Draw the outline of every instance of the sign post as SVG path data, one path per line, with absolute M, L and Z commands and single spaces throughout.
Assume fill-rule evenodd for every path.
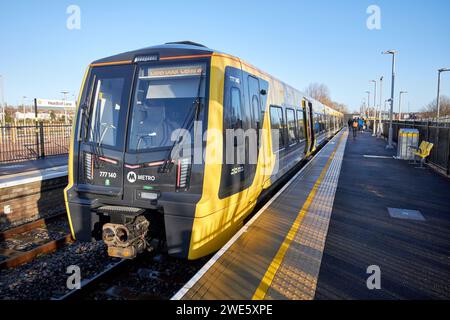
M 44 159 L 45 155 L 43 141 L 40 141 L 39 138 L 41 136 L 39 130 L 40 132 L 40 127 L 38 123 L 38 109 L 37 100 L 35 97 L 34 102 L 35 124 L 35 137 L 36 149 L 36 153 L 40 153 L 40 157 Z

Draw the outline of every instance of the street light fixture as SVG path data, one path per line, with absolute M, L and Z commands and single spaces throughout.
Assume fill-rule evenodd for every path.
M 388 54 L 392 55 L 392 73 L 391 94 L 391 98 L 390 100 L 391 104 L 389 116 L 389 128 L 388 141 L 388 145 L 385 147 L 388 149 L 393 149 L 393 127 L 392 123 L 393 119 L 393 107 L 394 99 L 395 79 L 395 57 L 398 52 L 394 50 L 391 50 L 387 51 L 381 53 L 383 54 Z
M 402 118 L 401 107 L 401 102 L 402 94 L 406 94 L 409 92 L 405 91 L 400 91 L 399 96 L 399 120 L 403 119 Z
M 438 82 L 437 99 L 437 121 L 439 121 L 440 115 L 440 85 L 441 73 L 444 72 L 449 72 L 450 70 L 449 68 L 442 68 L 438 70 Z

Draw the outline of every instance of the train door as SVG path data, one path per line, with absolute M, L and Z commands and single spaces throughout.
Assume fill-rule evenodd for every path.
M 248 156 L 245 147 L 245 142 L 234 134 L 242 130 L 246 130 L 248 123 L 245 112 L 245 98 L 242 74 L 241 68 L 227 67 L 225 73 L 223 112 L 223 126 L 224 130 L 223 143 L 223 160 L 220 187 L 219 190 L 219 197 L 224 198 L 243 191 L 245 187 L 246 173 L 245 160 L 241 158 Z
M 231 67 L 227 67 L 225 73 L 224 100 L 224 129 L 227 130 L 231 129 L 234 133 L 233 141 L 227 141 L 231 138 L 225 131 L 224 142 L 224 163 L 222 166 L 222 171 L 219 195 L 220 198 L 228 197 L 236 193 L 241 192 L 244 199 L 246 196 L 245 190 L 253 183 L 255 175 L 258 158 L 263 155 L 259 152 L 260 143 L 259 138 L 259 129 L 262 129 L 264 116 L 263 107 L 266 102 L 266 95 L 268 87 L 267 82 L 245 73 L 239 69 Z M 239 131 L 243 132 L 243 138 L 239 133 Z M 232 147 L 232 152 L 226 149 Z M 236 157 L 239 153 L 239 159 Z M 234 159 L 230 159 L 233 155 Z
M 306 100 L 303 100 L 305 119 L 306 130 L 307 138 L 308 142 L 306 146 L 307 149 L 306 152 L 312 152 L 314 148 L 315 144 L 315 138 L 313 128 L 314 122 L 313 124 L 312 104 L 311 102 L 305 99 Z
M 249 109 L 250 123 L 249 128 L 255 131 L 256 137 L 256 145 L 247 145 L 249 153 L 249 156 L 247 164 L 247 186 L 251 185 L 255 177 L 257 163 L 260 155 L 260 129 L 262 129 L 263 115 L 262 101 L 261 88 L 261 81 L 257 78 L 249 74 L 247 78 L 248 94 L 248 103 Z M 249 141 L 249 143 L 255 143 L 255 141 Z M 256 157 L 254 154 L 256 148 Z

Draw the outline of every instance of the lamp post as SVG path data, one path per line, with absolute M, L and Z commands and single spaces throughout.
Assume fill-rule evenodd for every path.
M 23 114 L 23 124 L 25 127 L 26 123 L 26 114 L 25 99 L 27 99 L 27 97 L 26 96 L 22 96 L 22 100 Z
M 373 110 L 372 114 L 374 115 L 373 130 L 372 136 L 375 136 L 376 134 L 376 103 L 377 85 L 377 81 L 375 80 L 371 80 L 369 81 L 374 83 L 374 101 Z
M 0 101 L 2 109 L 2 126 L 5 127 L 6 123 L 6 114 L 4 100 L 4 92 L 3 81 L 3 77 L 4 76 L 0 75 Z
M 360 106 L 360 115 L 362 118 L 365 102 L 365 98 L 364 100 L 363 98 L 362 103 Z
M 382 86 L 384 77 L 382 75 L 380 78 L 380 96 L 379 111 L 379 115 L 377 133 L 377 137 L 380 137 L 381 135 L 382 117 Z
M 390 99 L 386 99 L 388 100 L 384 100 L 384 104 L 381 100 L 380 103 L 380 123 L 379 132 L 379 136 L 383 135 L 384 131 L 383 119 L 384 120 L 386 120 L 387 107 L 387 103 L 390 102 Z
M 395 56 L 398 52 L 394 50 L 391 50 L 387 51 L 381 53 L 383 54 L 391 54 L 392 56 L 392 74 L 391 93 L 391 97 L 390 102 L 391 104 L 389 116 L 389 128 L 388 141 L 388 145 L 385 147 L 388 149 L 393 149 L 393 128 L 392 124 L 394 96 L 395 82 Z
M 362 104 L 360 117 L 363 118 L 366 112 L 367 106 L 366 98 L 363 99 L 363 104 Z
M 438 81 L 437 98 L 437 121 L 439 121 L 440 115 L 440 84 L 441 74 L 442 72 L 446 72 L 450 71 L 450 69 L 448 68 L 442 68 L 438 70 Z
M 401 102 L 402 94 L 406 94 L 409 92 L 405 91 L 400 91 L 399 96 L 399 122 L 402 118 L 401 106 Z
M 69 92 L 65 90 L 61 91 L 61 92 L 63 95 L 63 102 L 64 116 L 65 124 L 67 124 L 67 113 L 65 104 L 66 102 L 66 96 Z
M 370 91 L 366 91 L 367 95 L 367 98 L 366 111 L 364 115 L 364 117 L 366 117 L 367 118 L 369 114 L 370 102 Z
M 385 100 L 384 105 L 384 118 L 386 121 L 387 117 L 388 110 L 387 106 L 387 103 L 390 103 L 390 99 L 386 99 L 388 100 Z

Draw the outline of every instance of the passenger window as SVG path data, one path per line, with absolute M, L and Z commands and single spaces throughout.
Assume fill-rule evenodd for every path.
M 298 138 L 301 142 L 302 141 L 305 139 L 305 130 L 304 125 L 303 112 L 298 110 L 297 111 L 297 118 Z
M 277 134 L 278 134 L 278 142 L 279 144 L 277 149 L 274 143 L 272 145 L 273 152 L 276 152 L 284 148 L 285 144 L 285 142 L 283 130 L 284 125 L 283 116 L 283 112 L 281 107 L 271 106 L 270 109 L 271 126 L 272 132 L 272 142 L 273 140 L 274 142 L 277 137 L 273 135 L 275 134 L 274 130 L 278 130 Z
M 288 138 L 288 145 L 292 145 L 296 143 L 296 137 L 295 130 L 296 132 L 295 121 L 295 114 L 293 109 L 286 109 L 287 128 Z

